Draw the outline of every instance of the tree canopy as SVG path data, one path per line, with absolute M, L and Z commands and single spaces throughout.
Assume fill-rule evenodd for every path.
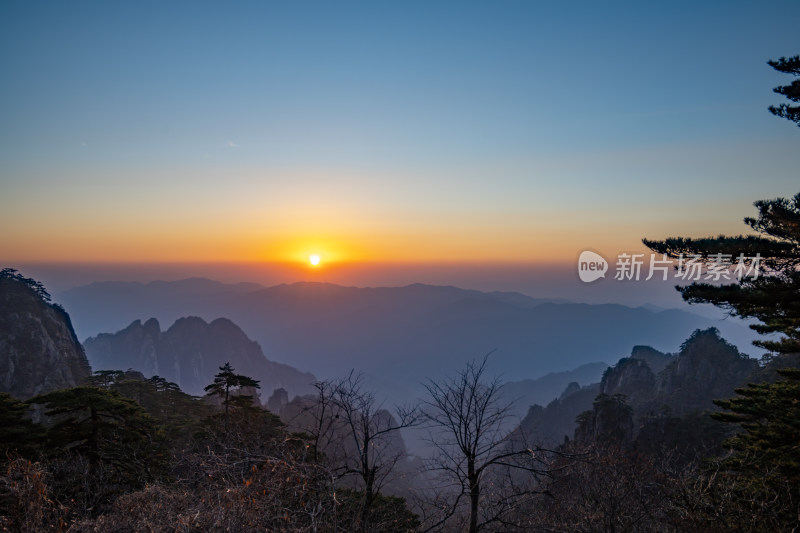
M 43 433 L 41 427 L 31 421 L 29 417 L 29 406 L 5 393 L 0 393 L 0 454 L 4 455 L 13 452 L 29 455 L 33 455 L 37 442 L 41 438 Z
M 771 60 L 767 63 L 780 72 L 800 76 L 800 55 L 788 58 L 782 57 L 777 60 Z M 769 111 L 775 115 L 797 123 L 800 127 L 800 106 L 796 105 L 792 105 L 784 103 L 776 106 L 769 106 Z M 800 78 L 794 81 L 789 85 L 774 87 L 774 92 L 782 95 L 792 102 L 800 102 Z
M 738 397 L 714 402 L 726 411 L 712 414 L 715 419 L 740 425 L 740 431 L 725 442 L 732 452 L 729 456 L 712 464 L 717 470 L 709 475 L 711 502 L 709 508 L 726 530 L 769 531 L 796 529 L 800 506 L 800 368 L 784 368 L 776 372 L 784 379 L 771 383 L 753 384 L 737 389 Z M 653 250 L 674 258 L 689 255 L 706 262 L 720 262 L 724 257 L 731 263 L 738 258 L 747 258 L 764 269 L 739 278 L 738 283 L 719 285 L 697 282 L 678 288 L 685 300 L 691 303 L 709 303 L 727 310 L 733 315 L 758 320 L 750 326 L 760 334 L 779 334 L 754 343 L 779 355 L 775 358 L 767 358 L 775 367 L 795 366 L 800 347 L 800 193 L 790 199 L 780 198 L 754 202 L 759 216 L 744 218 L 745 223 L 758 235 L 723 236 L 700 238 L 670 238 L 660 241 L 644 239 L 643 243 Z M 768 62 L 776 70 L 800 76 L 800 56 Z M 776 116 L 800 123 L 800 106 L 782 105 L 768 108 Z M 800 101 L 800 79 L 789 85 L 776 88 L 776 92 L 795 102 Z
M 700 238 L 669 238 L 662 241 L 643 239 L 644 244 L 656 252 L 675 258 L 683 256 L 699 256 L 702 261 L 712 262 L 723 258 L 732 262 L 741 257 L 759 261 L 760 272 L 751 276 L 745 276 L 737 283 L 722 285 L 695 282 L 690 285 L 677 287 L 684 299 L 690 303 L 709 303 L 727 310 L 734 316 L 757 319 L 759 323 L 749 326 L 761 334 L 777 333 L 784 336 L 777 340 L 770 339 L 757 341 L 756 345 L 778 353 L 800 353 L 800 272 L 797 268 L 800 264 L 800 192 L 791 199 L 780 198 L 754 202 L 759 216 L 744 218 L 745 223 L 761 235 L 724 236 Z
M 743 220 L 757 235 L 721 236 L 700 238 L 671 237 L 661 241 L 643 239 L 644 244 L 654 251 L 672 257 L 694 256 L 701 261 L 734 263 L 738 260 L 743 265 L 748 259 L 751 276 L 739 276 L 739 283 L 720 285 L 697 283 L 677 288 L 688 303 L 709 303 L 727 310 L 733 315 L 758 320 L 750 327 L 762 334 L 778 334 L 783 336 L 776 340 L 770 339 L 758 341 L 756 345 L 781 354 L 800 353 L 800 243 L 800 192 L 790 199 L 783 198 L 755 201 L 758 217 L 747 217 Z M 800 56 L 768 61 L 768 64 L 780 72 L 800 76 Z M 768 107 L 773 114 L 800 124 L 800 106 L 783 104 Z M 774 92 L 783 95 L 793 102 L 800 102 L 800 80 L 794 80 L 791 85 L 775 87 Z M 759 275 L 759 267 L 764 275 Z
M 158 429 L 154 419 L 148 415 L 142 407 L 134 401 L 125 398 L 117 392 L 90 386 L 82 386 L 50 393 L 31 398 L 27 403 L 47 406 L 44 414 L 53 419 L 54 423 L 48 430 L 48 439 L 54 449 L 84 454 L 93 462 L 101 461 L 112 462 L 121 469 L 127 470 L 132 466 L 130 460 L 124 453 L 124 446 L 149 446 L 155 433 Z
M 3 268 L 0 272 L 0 280 L 7 279 L 15 280 L 26 285 L 36 292 L 44 301 L 49 303 L 51 300 L 51 296 L 45 288 L 43 284 L 35 279 L 26 277 L 19 273 L 16 269 L 10 268 Z
M 220 372 L 215 375 L 213 382 L 204 388 L 208 396 L 217 396 L 221 399 L 227 413 L 230 404 L 233 402 L 232 393 L 239 391 L 245 387 L 260 388 L 259 381 L 251 378 L 247 376 L 235 373 L 235 369 L 228 362 L 219 368 Z M 245 398 L 251 402 L 253 396 L 240 396 L 240 398 Z

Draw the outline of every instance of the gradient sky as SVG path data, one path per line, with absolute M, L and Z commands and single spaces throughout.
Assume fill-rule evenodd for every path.
M 417 263 L 542 265 L 571 261 L 586 247 L 608 254 L 641 249 L 640 238 L 742 232 L 754 200 L 796 194 L 800 188 L 796 162 L 800 129 L 767 113 L 766 106 L 783 101 L 771 88 L 792 81 L 765 65 L 768 59 L 800 53 L 800 2 L 319 2 L 38 2 L 6 0 L 0 4 L 0 226 L 0 257 L 4 264 L 43 262 L 302 262 L 311 251 L 322 254 L 324 264 Z

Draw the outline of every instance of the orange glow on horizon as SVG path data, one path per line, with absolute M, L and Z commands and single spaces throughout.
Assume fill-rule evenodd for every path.
M 257 257 L 239 259 L 248 262 L 282 263 L 300 265 L 317 269 L 334 264 L 359 262 L 365 255 L 356 252 L 356 247 L 341 240 L 329 238 L 299 238 L 273 241 L 263 247 Z
M 391 228 L 381 220 L 346 223 L 331 215 L 329 223 L 315 222 L 314 227 L 289 219 L 281 224 L 256 218 L 243 225 L 234 220 L 215 226 L 209 221 L 195 225 L 188 224 L 166 230 L 160 226 L 150 224 L 136 227 L 74 224 L 40 227 L 33 224 L 0 236 L 0 246 L 8 262 L 180 263 L 236 263 L 284 265 L 292 269 L 322 271 L 347 266 L 381 264 L 512 264 L 555 263 L 574 260 L 583 249 L 597 249 L 611 254 L 641 250 L 641 236 L 660 237 L 666 233 L 656 226 L 644 228 L 630 225 L 589 225 L 574 223 L 558 227 L 537 224 L 534 219 L 528 224 L 485 224 L 478 220 L 465 224 L 436 225 L 434 220 L 419 219 Z M 309 257 L 316 254 L 320 256 L 319 264 L 312 267 Z

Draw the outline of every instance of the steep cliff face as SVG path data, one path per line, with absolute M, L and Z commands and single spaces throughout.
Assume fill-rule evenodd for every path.
M 40 285 L 9 270 L 4 270 L 0 275 L 0 390 L 20 399 L 26 399 L 42 393 L 76 386 L 92 374 L 83 348 L 75 336 L 68 314 L 61 308 L 48 302 L 49 296 Z
M 311 374 L 302 372 L 288 365 L 280 364 L 266 359 L 259 344 L 249 339 L 239 327 L 228 319 L 220 318 L 208 323 L 196 316 L 178 319 L 168 330 L 162 332 L 159 324 L 154 318 L 143 323 L 138 319 L 124 329 L 114 334 L 101 334 L 85 341 L 86 353 L 96 370 L 125 370 L 129 368 L 139 371 L 148 377 L 158 375 L 179 385 L 185 392 L 196 395 L 204 394 L 203 388 L 213 381 L 213 377 L 224 363 L 230 362 L 238 374 L 246 375 L 261 381 L 261 396 L 267 399 L 273 390 L 282 387 L 294 395 L 311 392 L 311 384 L 317 379 Z
M 737 348 L 723 340 L 716 329 L 712 328 L 707 330 L 697 330 L 683 345 L 677 357 L 658 374 L 657 398 L 664 398 L 664 403 L 668 403 L 674 413 L 680 414 L 695 410 L 713 409 L 713 399 L 723 399 L 734 395 L 734 389 L 743 385 L 751 374 L 758 366 L 757 362 L 740 353 Z
M 623 395 L 627 398 L 628 404 L 639 405 L 649 401 L 653 398 L 655 391 L 656 377 L 647 362 L 641 359 L 630 357 L 621 359 L 616 365 L 605 372 L 601 383 L 601 393 L 608 395 Z
M 675 357 L 675 355 L 663 353 L 649 346 L 644 346 L 638 345 L 633 347 L 630 358 L 634 359 L 641 360 L 647 363 L 654 375 L 659 374 Z
M 545 407 L 538 405 L 531 406 L 526 416 L 521 422 L 517 431 L 521 431 L 525 436 L 527 442 L 547 447 L 553 447 L 572 437 L 575 430 L 575 420 L 578 415 L 592 408 L 592 403 L 599 393 L 599 387 L 597 383 L 583 387 L 574 382 L 569 384 L 560 397 L 552 401 Z
M 696 330 L 683 344 L 677 354 L 665 354 L 646 346 L 635 346 L 630 355 L 605 371 L 600 383 L 586 387 L 570 384 L 560 398 L 544 407 L 533 405 L 519 427 L 530 441 L 550 444 L 562 441 L 564 435 L 574 435 L 576 440 L 589 441 L 595 439 L 628 442 L 640 436 L 639 441 L 669 442 L 691 452 L 708 450 L 705 442 L 689 442 L 694 434 L 687 429 L 706 425 L 703 436 L 715 435 L 720 432 L 703 412 L 716 409 L 712 400 L 733 397 L 736 388 L 744 385 L 758 366 L 757 362 L 740 353 L 735 347 L 722 339 L 715 328 Z M 722 437 L 713 437 L 713 443 L 720 442 Z
M 714 409 L 713 400 L 728 397 L 734 394 L 734 389 L 742 385 L 757 366 L 757 362 L 740 353 L 735 347 L 722 339 L 715 328 L 697 330 L 683 344 L 679 353 L 673 356 L 640 347 L 635 348 L 630 358 L 621 359 L 615 366 L 608 369 L 604 375 L 601 384 L 601 392 L 608 395 L 624 395 L 628 404 L 633 407 L 636 414 L 641 415 L 666 408 L 674 415 L 681 415 L 689 412 Z
M 616 444 L 625 444 L 632 441 L 634 434 L 634 422 L 632 409 L 625 401 L 624 396 L 611 396 L 601 393 L 594 401 L 591 410 L 581 413 L 576 420 L 577 424 L 574 437 L 575 441 L 585 444 L 593 443 Z
M 86 341 L 93 367 L 98 370 L 126 370 L 130 368 L 135 369 L 147 376 L 158 375 L 163 376 L 161 369 L 165 362 L 159 360 L 157 346 L 160 341 L 161 331 L 158 321 L 153 318 L 142 324 L 141 320 L 136 320 L 126 328 L 113 335 L 102 334 Z M 124 361 L 128 366 L 123 368 L 117 365 Z

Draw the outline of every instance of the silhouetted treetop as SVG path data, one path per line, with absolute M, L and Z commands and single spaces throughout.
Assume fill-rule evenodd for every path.
M 688 303 L 710 303 L 727 310 L 734 316 L 757 319 L 760 323 L 749 326 L 761 334 L 784 334 L 782 339 L 757 341 L 756 345 L 778 353 L 800 352 L 800 270 L 800 193 L 790 199 L 782 198 L 756 201 L 759 216 L 744 218 L 745 223 L 762 235 L 754 236 L 691 238 L 669 238 L 662 241 L 643 239 L 644 244 L 654 251 L 673 257 L 696 255 L 704 262 L 712 262 L 725 255 L 734 264 L 740 254 L 752 261 L 757 257 L 762 271 L 757 276 L 745 276 L 737 283 L 722 285 L 700 282 L 677 288 Z
M 3 268 L 0 272 L 0 280 L 5 279 L 10 279 L 18 281 L 26 285 L 32 289 L 46 302 L 51 302 L 51 297 L 41 282 L 21 275 L 16 269 L 10 268 Z
M 797 55 L 789 58 L 782 57 L 777 60 L 771 60 L 767 63 L 778 71 L 796 76 L 800 76 L 800 56 Z M 769 111 L 775 115 L 797 123 L 800 127 L 800 106 L 785 104 L 780 104 L 776 106 L 769 106 Z M 789 100 L 793 102 L 800 102 L 800 79 L 796 79 L 789 85 L 775 87 L 773 91 L 784 96 Z

